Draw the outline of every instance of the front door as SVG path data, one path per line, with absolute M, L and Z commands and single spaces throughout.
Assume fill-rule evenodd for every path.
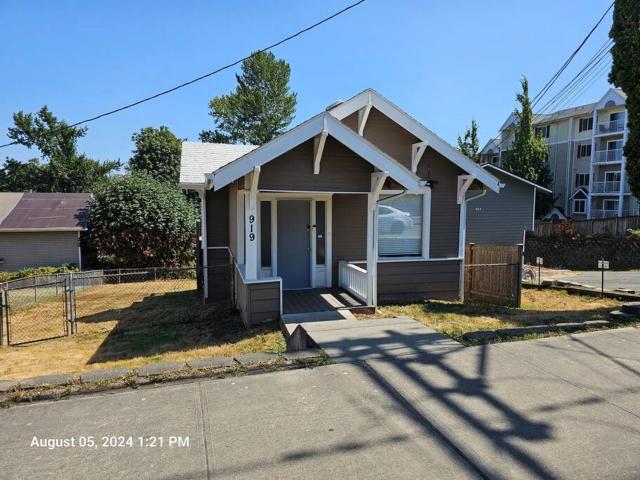
M 310 288 L 310 200 L 279 200 L 277 207 L 277 271 L 283 282 L 283 289 Z

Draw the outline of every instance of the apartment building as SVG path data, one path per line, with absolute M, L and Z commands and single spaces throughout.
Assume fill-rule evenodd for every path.
M 543 138 L 549 147 L 548 163 L 553 177 L 552 189 L 556 206 L 573 219 L 598 218 L 632 215 L 637 215 L 639 211 L 638 199 L 632 196 L 627 183 L 623 148 L 627 135 L 626 95 L 620 89 L 610 88 L 598 102 L 579 106 L 547 114 L 534 115 L 534 132 Z M 502 167 L 505 153 L 510 150 L 513 143 L 516 118 L 512 113 L 500 129 L 500 136 L 489 141 L 481 152 L 481 161 Z

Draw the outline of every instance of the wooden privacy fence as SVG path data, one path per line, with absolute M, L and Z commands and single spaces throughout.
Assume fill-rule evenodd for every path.
M 521 286 L 523 245 L 505 246 L 483 245 L 468 244 L 465 249 L 464 296 L 466 302 L 491 304 L 517 307 L 521 306 Z
M 640 228 L 640 216 L 627 216 L 625 217 L 618 217 L 576 221 L 567 221 L 556 223 L 540 223 L 535 226 L 533 233 L 536 236 L 555 236 L 571 234 L 578 234 L 583 236 L 598 235 L 607 235 L 615 237 L 624 237 L 628 229 L 636 229 Z

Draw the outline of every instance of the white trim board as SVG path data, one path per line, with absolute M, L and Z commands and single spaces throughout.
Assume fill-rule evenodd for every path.
M 470 174 L 474 175 L 478 180 L 497 194 L 500 189 L 499 181 L 488 172 L 481 168 L 473 161 L 465 156 L 451 145 L 373 89 L 368 89 L 328 110 L 331 115 L 341 120 L 371 103 L 376 109 L 421 140 L 427 142 L 429 146 Z
M 389 175 L 410 191 L 415 192 L 422 192 L 425 186 L 425 182 L 394 159 L 386 154 L 331 115 L 324 112 L 315 116 L 282 135 L 213 172 L 207 175 L 207 179 L 212 181 L 214 190 L 218 190 L 246 174 L 278 157 L 304 142 L 326 131 L 331 136 L 378 169 L 384 171 L 388 171 Z

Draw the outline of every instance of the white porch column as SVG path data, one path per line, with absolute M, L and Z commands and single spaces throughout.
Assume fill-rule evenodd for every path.
M 368 195 L 367 222 L 367 305 L 377 305 L 377 270 L 378 248 L 377 202 L 379 198 L 380 192 L 389 173 L 385 172 L 375 172 L 371 174 L 371 191 Z
M 245 176 L 245 189 L 247 189 L 245 196 L 245 227 L 244 231 L 245 239 L 245 278 L 248 280 L 254 280 L 258 278 L 257 269 L 258 252 L 257 231 L 257 193 L 260 170 L 258 165 L 251 173 Z

